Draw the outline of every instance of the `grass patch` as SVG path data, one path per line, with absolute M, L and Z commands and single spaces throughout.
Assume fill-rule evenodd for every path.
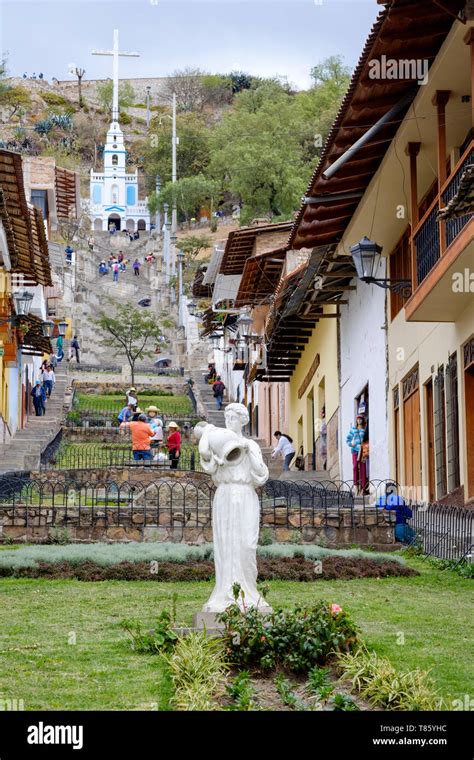
M 192 406 L 190 398 L 184 395 L 168 396 L 156 394 L 142 394 L 138 393 L 139 406 L 144 409 L 150 405 L 154 405 L 158 407 L 163 414 L 192 414 Z M 116 411 L 118 414 L 125 404 L 125 394 L 103 394 L 97 395 L 81 394 L 77 394 L 75 398 L 74 411 Z
M 213 586 L 212 582 L 160 583 L 111 581 L 85 584 L 78 581 L 5 579 L 0 579 L 0 651 L 1 693 L 4 698 L 23 698 L 27 710 L 42 709 L 137 710 L 168 709 L 171 690 L 169 673 L 161 658 L 130 652 L 130 645 L 119 625 L 124 617 L 137 618 L 151 627 L 162 610 L 171 608 L 173 593 L 178 592 L 178 621 L 187 624 L 208 598 Z M 410 559 L 406 563 L 420 572 L 417 577 L 328 581 L 324 583 L 270 582 L 269 602 L 274 606 L 312 605 L 322 597 L 347 609 L 360 628 L 367 645 L 383 657 L 388 657 L 397 670 L 433 669 L 431 675 L 442 696 L 449 702 L 470 693 L 474 676 L 471 628 L 474 609 L 471 580 L 461 578 L 450 570 L 439 570 L 417 559 Z M 36 644 L 38 649 L 21 649 Z

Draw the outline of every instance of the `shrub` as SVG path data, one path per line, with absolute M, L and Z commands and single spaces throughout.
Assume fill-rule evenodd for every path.
M 397 672 L 389 660 L 380 656 L 374 652 L 370 652 L 363 646 L 353 653 L 339 653 L 337 659 L 338 665 L 342 672 L 341 679 L 349 679 L 356 690 L 374 706 L 384 709 L 402 711 L 430 711 L 443 709 L 443 702 L 429 677 L 429 673 L 418 669 L 405 672 Z
M 127 125 L 131 124 L 133 120 L 131 116 L 125 112 L 121 112 L 120 115 L 120 122 L 123 124 Z
M 68 99 L 61 95 L 56 93 L 48 92 L 43 92 L 41 95 L 42 99 L 50 106 L 58 106 L 71 107 L 72 105 Z
M 305 672 L 315 665 L 324 664 L 332 652 L 345 651 L 354 647 L 357 642 L 358 630 L 348 614 L 336 606 L 320 600 L 313 608 L 305 608 L 298 606 L 291 610 L 276 609 L 269 615 L 264 618 L 256 607 L 247 608 L 242 611 L 236 602 L 216 617 L 225 625 L 226 652 L 230 663 L 239 668 L 255 667 L 264 670 L 268 670 L 280 665 L 294 672 Z
M 123 620 L 120 624 L 121 628 L 127 632 L 132 638 L 132 648 L 136 651 L 143 653 L 150 653 L 169 652 L 173 649 L 178 637 L 171 627 L 172 623 L 172 619 L 170 613 L 166 611 L 162 611 L 153 630 L 149 631 L 144 631 L 141 623 L 137 620 L 127 619 Z
M 222 643 L 219 639 L 207 638 L 206 633 L 203 631 L 180 638 L 172 655 L 167 659 L 175 692 L 171 701 L 174 708 L 178 710 L 196 711 L 213 710 L 217 709 L 215 698 L 222 689 L 228 667 L 224 661 Z
M 238 673 L 230 684 L 227 685 L 226 690 L 228 694 L 232 698 L 233 704 L 228 708 L 232 710 L 246 711 L 256 709 L 256 704 L 255 699 L 256 693 L 251 683 L 249 672 L 245 670 Z
M 258 542 L 261 546 L 265 546 L 273 544 L 273 535 L 271 529 L 267 528 L 265 528 L 260 531 L 259 542 Z

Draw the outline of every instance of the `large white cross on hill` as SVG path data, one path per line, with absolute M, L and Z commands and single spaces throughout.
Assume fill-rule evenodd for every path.
M 92 55 L 104 55 L 113 57 L 113 92 L 112 115 L 112 121 L 118 121 L 119 108 L 118 107 L 119 60 L 119 56 L 126 57 L 139 57 L 140 54 L 136 52 L 120 52 L 119 47 L 119 31 L 114 29 L 113 36 L 113 51 L 108 51 L 104 50 L 92 51 Z

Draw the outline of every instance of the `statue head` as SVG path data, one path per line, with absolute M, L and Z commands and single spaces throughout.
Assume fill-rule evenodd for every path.
M 241 434 L 243 427 L 249 423 L 249 415 L 245 406 L 240 403 L 231 403 L 226 406 L 225 411 L 225 422 L 226 428 L 236 433 Z

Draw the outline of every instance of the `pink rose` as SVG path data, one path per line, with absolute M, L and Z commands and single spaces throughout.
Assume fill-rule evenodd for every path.
M 331 614 L 334 615 L 335 615 L 343 611 L 341 607 L 337 604 L 332 604 L 331 607 Z

